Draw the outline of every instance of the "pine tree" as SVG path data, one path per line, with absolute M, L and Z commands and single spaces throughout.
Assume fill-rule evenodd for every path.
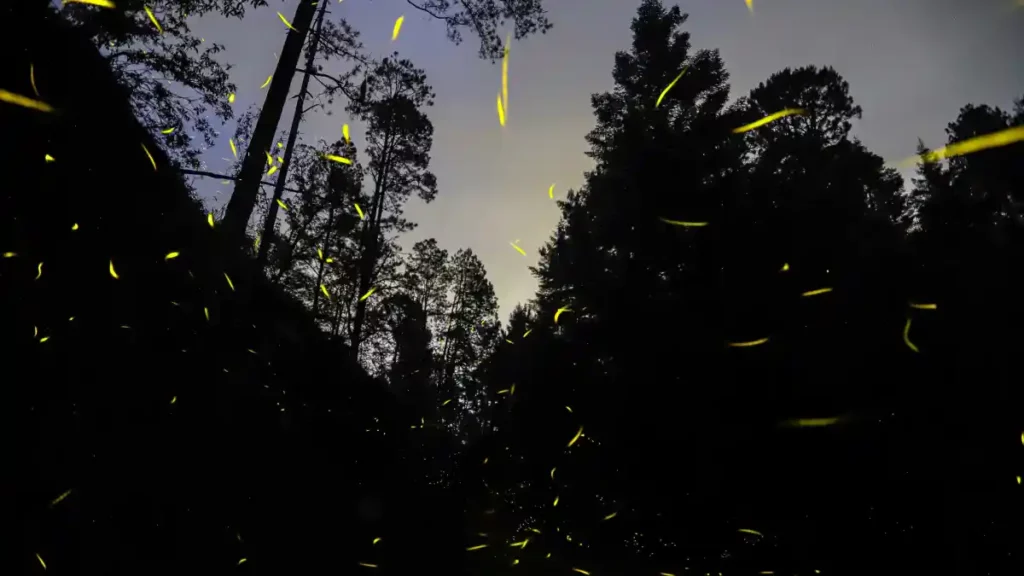
M 119 82 L 130 94 L 132 107 L 143 125 L 181 167 L 198 168 L 203 147 L 213 146 L 217 132 L 210 120 L 210 114 L 224 121 L 234 116 L 227 96 L 237 89 L 229 80 L 228 69 L 215 58 L 224 49 L 221 44 L 194 36 L 188 24 L 188 18 L 213 13 L 228 17 L 243 18 L 247 8 L 265 6 L 265 0 L 119 0 L 115 9 L 98 8 L 80 3 L 62 3 L 60 14 L 90 38 L 106 59 Z M 145 6 L 152 11 L 160 28 L 149 19 Z

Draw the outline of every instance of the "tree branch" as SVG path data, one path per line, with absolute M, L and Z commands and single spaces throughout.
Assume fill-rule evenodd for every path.
M 455 18 L 451 16 L 445 16 L 434 12 L 428 8 L 417 4 L 411 0 L 406 0 L 409 5 L 433 17 L 433 18 L 447 22 L 450 22 Z
M 184 174 L 199 176 L 204 177 L 217 178 L 234 181 L 238 181 L 238 178 L 234 176 L 224 175 L 206 171 L 186 169 L 183 168 L 178 170 Z M 300 193 L 300 191 L 292 188 L 284 187 L 284 190 L 295 193 Z M 275 183 L 260 181 L 262 185 L 274 186 Z

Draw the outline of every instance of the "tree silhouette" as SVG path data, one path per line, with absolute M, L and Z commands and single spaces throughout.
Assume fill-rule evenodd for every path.
M 437 195 L 436 178 L 428 169 L 433 136 L 433 126 L 422 109 L 433 104 L 433 94 L 424 73 L 407 60 L 399 60 L 396 53 L 393 58 L 386 58 L 367 74 L 365 99 L 349 103 L 349 110 L 364 121 L 367 127 L 366 153 L 369 159 L 368 170 L 374 186 L 362 228 L 360 243 L 359 292 L 365 295 L 378 281 L 377 267 L 383 253 L 382 246 L 392 240 L 386 235 L 410 229 L 414 226 L 401 218 L 403 205 L 414 194 L 429 203 Z M 359 300 L 349 336 L 356 354 L 365 338 L 364 329 L 367 306 L 366 300 Z
M 339 25 L 324 20 L 328 4 L 324 2 L 319 11 L 310 40 L 307 44 L 305 70 L 299 92 L 295 97 L 296 103 L 283 154 L 280 160 L 278 175 L 271 199 L 267 206 L 267 211 L 264 217 L 262 236 L 267 237 L 273 232 L 278 214 L 278 201 L 282 197 L 298 136 L 299 128 L 304 115 L 320 105 L 314 104 L 309 109 L 305 108 L 306 97 L 310 96 L 309 85 L 315 68 L 322 69 L 322 64 L 318 64 L 317 56 L 321 46 L 329 48 L 331 53 L 341 56 L 346 60 L 358 63 L 354 67 L 338 77 L 334 78 L 337 89 L 344 89 L 350 86 L 351 78 L 361 70 L 359 62 L 365 60 L 358 53 L 362 46 L 356 41 L 357 35 L 343 20 Z M 270 243 L 257 251 L 257 269 L 262 269 L 265 264 Z M 335 201 L 332 206 L 340 208 Z M 316 308 L 316 300 L 314 300 L 314 315 Z M 329 97 L 327 104 L 332 103 Z
M 283 110 L 291 82 L 298 65 L 301 48 L 313 19 L 316 3 L 299 2 L 289 27 L 289 31 L 262 110 L 245 157 L 236 187 L 229 202 L 225 220 L 233 242 L 240 243 L 255 204 L 259 189 L 259 176 L 263 160 L 256 152 L 269 149 Z M 472 25 L 472 29 L 481 39 L 480 56 L 494 60 L 501 55 L 503 49 L 496 29 L 508 20 L 514 22 L 516 39 L 520 39 L 536 32 L 544 33 L 550 28 L 540 0 L 505 2 L 500 7 L 495 0 L 461 0 L 457 3 L 447 0 L 425 0 L 422 4 L 407 0 L 409 4 L 434 18 L 445 22 L 449 39 L 457 43 L 462 40 L 462 30 Z M 365 84 L 360 91 L 365 94 Z
M 94 43 L 106 59 L 120 84 L 128 90 L 135 113 L 149 133 L 163 143 L 172 159 L 183 167 L 198 168 L 203 145 L 211 147 L 217 134 L 209 114 L 223 120 L 231 119 L 233 112 L 227 96 L 237 89 L 227 76 L 229 69 L 215 59 L 224 46 L 195 36 L 189 27 L 187 18 L 211 13 L 237 18 L 243 17 L 247 8 L 265 6 L 265 0 L 124 0 L 116 3 L 116 9 L 102 9 L 78 3 L 62 3 L 60 14 Z M 150 7 L 160 25 L 160 31 L 150 20 L 143 7 Z M 168 135 L 160 133 L 173 129 Z

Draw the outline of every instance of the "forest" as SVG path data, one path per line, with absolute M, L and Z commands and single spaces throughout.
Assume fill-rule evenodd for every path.
M 469 245 L 452 252 L 430 237 L 403 248 L 402 239 L 418 225 L 405 213 L 410 201 L 430 202 L 447 190 L 431 170 L 433 87 L 413 55 L 370 53 L 334 2 L 252 0 L 25 0 L 1 6 L 0 122 L 5 179 L 0 229 L 0 325 L 6 374 L 4 516 L 13 545 L 0 547 L 4 574 L 252 573 L 659 574 L 1021 574 L 1024 502 L 1024 387 L 1014 383 L 1014 355 L 1024 343 L 1024 204 L 1024 91 L 1011 109 L 967 101 L 946 127 L 946 147 L 916 150 L 911 182 L 850 132 L 862 112 L 837 69 L 795 62 L 738 96 L 718 49 L 691 45 L 689 30 L 702 24 L 663 0 L 641 0 L 630 26 L 631 40 L 609 63 L 614 87 L 591 97 L 593 128 L 585 138 L 593 168 L 557 205 L 561 218 L 530 268 L 540 288 L 505 319 L 484 263 Z M 435 32 L 500 69 L 510 42 L 559 31 L 545 15 L 551 0 L 408 0 L 409 9 L 438 21 Z M 239 110 L 222 47 L 189 29 L 196 16 L 242 19 L 269 4 L 288 31 L 261 107 Z M 365 138 L 304 139 L 303 124 L 315 110 L 335 110 L 364 129 Z M 231 199 L 219 209 L 196 193 L 200 179 L 223 181 Z M 229 139 L 231 170 L 210 169 L 202 154 Z

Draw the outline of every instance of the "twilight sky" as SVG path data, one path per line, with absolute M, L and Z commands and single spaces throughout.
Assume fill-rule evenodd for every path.
M 630 47 L 630 23 L 641 0 L 545 0 L 553 30 L 511 45 L 508 120 L 503 129 L 496 120 L 495 99 L 501 85 L 500 65 L 478 59 L 475 37 L 456 47 L 445 39 L 443 25 L 409 7 L 404 0 L 345 0 L 330 7 L 335 18 L 343 17 L 359 31 L 366 49 L 377 58 L 396 50 L 425 70 L 437 96 L 435 106 L 427 111 L 435 129 L 431 168 L 440 181 L 438 199 L 428 205 L 411 199 L 405 213 L 420 226 L 402 239 L 403 246 L 431 236 L 450 252 L 469 246 L 479 255 L 497 292 L 503 320 L 515 304 L 532 298 L 537 284 L 527 267 L 536 263 L 538 250 L 556 225 L 559 213 L 546 191 L 554 182 L 556 198 L 581 185 L 584 171 L 591 167 L 583 137 L 594 125 L 589 95 L 610 89 L 614 52 Z M 730 73 L 733 98 L 740 97 L 780 68 L 806 65 L 833 66 L 850 84 L 853 98 L 865 111 L 853 131 L 868 147 L 891 163 L 913 155 L 918 137 L 934 148 L 945 143 L 944 128 L 967 102 L 1011 108 L 1013 99 L 1024 95 L 1024 6 L 1024 0 L 754 0 L 755 14 L 749 14 L 743 0 L 686 0 L 677 3 L 691 16 L 686 24 L 694 49 L 718 48 Z M 266 92 L 258 89 L 271 72 L 287 31 L 275 13 L 293 16 L 296 0 L 269 0 L 269 7 L 249 13 L 243 21 L 207 17 L 193 25 L 195 34 L 226 46 L 221 61 L 233 64 L 231 76 L 237 87 L 236 112 L 262 103 Z M 303 123 L 303 140 L 338 139 L 342 122 L 349 122 L 357 147 L 362 139 L 361 128 L 337 105 L 333 116 L 312 114 Z M 205 201 L 218 210 L 227 200 L 231 189 L 215 180 L 199 179 L 195 182 Z M 222 142 L 203 157 L 212 171 L 224 169 L 233 123 L 222 128 Z M 395 18 L 406 15 L 399 39 L 392 44 L 390 37 Z M 526 259 L 508 244 L 516 239 L 529 255 Z M 289 104 L 279 129 L 288 126 L 293 105 Z

